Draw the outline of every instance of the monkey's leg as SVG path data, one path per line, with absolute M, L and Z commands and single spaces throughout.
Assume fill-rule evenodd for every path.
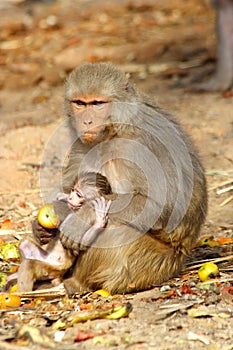
M 66 282 L 65 286 L 69 294 L 82 290 L 88 290 L 107 289 L 111 294 L 120 293 L 128 293 L 148 289 L 165 281 L 178 274 L 186 257 L 186 252 L 181 243 L 179 247 L 173 247 L 172 244 L 163 243 L 146 234 L 142 236 L 134 242 L 129 244 L 113 248 L 97 248 L 91 247 L 80 255 L 74 268 L 72 278 Z
M 108 290 L 111 294 L 120 293 L 129 293 L 137 291 L 149 289 L 164 282 L 178 274 L 186 257 L 183 251 L 158 241 L 146 235 L 145 235 L 125 249 L 124 253 L 126 258 L 126 263 L 122 264 L 119 260 L 117 266 L 113 266 L 109 271 L 108 278 L 102 283 L 101 288 Z M 103 277 L 106 271 L 103 271 Z
M 201 91 L 209 91 L 226 90 L 233 87 L 233 0 L 215 0 L 213 2 L 216 7 L 217 11 L 217 41 L 218 39 L 217 48 L 217 64 L 216 71 L 215 75 L 206 82 L 193 86 L 192 90 Z
M 18 273 L 18 283 L 17 281 L 18 286 L 18 290 L 19 292 L 23 292 L 32 291 L 35 280 L 34 271 L 34 265 L 33 267 L 34 261 L 30 260 L 23 260 L 19 268 Z

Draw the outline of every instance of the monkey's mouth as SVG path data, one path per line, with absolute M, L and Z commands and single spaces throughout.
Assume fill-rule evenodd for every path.
M 98 133 L 95 131 L 86 131 L 83 133 L 83 137 L 96 136 L 97 136 Z
M 99 128 L 97 129 L 87 130 L 83 132 L 82 137 L 83 140 L 87 143 L 91 143 L 97 140 L 103 133 L 103 128 Z
M 90 143 L 94 141 L 97 137 L 97 133 L 95 132 L 86 132 L 82 135 L 82 139 L 88 143 Z
M 73 210 L 77 210 L 81 208 L 82 204 L 82 203 L 78 205 L 73 205 L 70 203 L 68 203 L 69 208 Z
M 107 128 L 105 125 L 99 125 L 101 126 L 97 126 L 94 128 L 86 130 L 83 130 L 82 136 L 81 137 L 83 141 L 87 143 L 98 142 L 99 139 L 103 140 L 104 137 L 105 139 L 105 135 L 108 129 Z

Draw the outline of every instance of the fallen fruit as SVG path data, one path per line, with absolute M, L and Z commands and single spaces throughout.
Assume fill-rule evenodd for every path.
M 196 243 L 195 248 L 201 247 L 205 247 L 207 246 L 211 247 L 215 247 L 219 246 L 219 243 L 215 240 L 213 236 L 204 236 Z
M 0 247 L 0 257 L 4 260 L 18 261 L 20 257 L 18 249 L 17 244 L 13 243 L 6 243 Z
M 114 308 L 112 313 L 106 316 L 105 318 L 109 319 L 113 319 L 113 320 L 125 317 L 127 317 L 132 310 L 132 308 L 133 308 L 131 303 L 127 302 L 126 305 L 117 307 Z
M 10 293 L 17 293 L 18 291 L 18 285 L 17 284 L 13 285 L 10 289 Z
M 2 293 L 4 294 L 0 294 L 0 307 L 1 309 L 5 309 L 9 307 L 19 307 L 21 304 L 21 298 L 19 296 L 11 294 L 12 293 Z
M 106 290 L 102 289 L 96 291 L 92 294 L 98 295 L 104 297 L 108 297 L 112 295 Z
M 201 281 L 207 281 L 209 279 L 214 278 L 219 275 L 219 270 L 217 265 L 213 263 L 209 262 L 205 263 L 204 263 L 200 269 L 198 271 L 198 275 Z
M 40 209 L 37 216 L 39 224 L 45 228 L 49 229 L 53 229 L 58 227 L 60 222 L 59 218 L 56 214 L 54 210 L 54 208 L 52 204 L 44 204 Z

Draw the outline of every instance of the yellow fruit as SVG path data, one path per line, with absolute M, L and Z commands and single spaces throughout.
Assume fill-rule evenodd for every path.
M 219 275 L 219 270 L 217 265 L 213 263 L 209 262 L 205 263 L 204 263 L 200 269 L 198 271 L 198 275 L 201 281 L 207 281 L 209 279 L 214 278 Z
M 10 289 L 10 293 L 13 293 L 18 292 L 18 285 L 17 284 L 13 285 Z
M 113 312 L 109 315 L 106 316 L 107 319 L 118 319 L 123 317 L 127 317 L 132 310 L 133 308 L 131 303 L 127 302 L 126 305 L 117 307 L 114 308 Z
M 99 290 L 95 291 L 94 294 L 104 297 L 108 297 L 112 295 L 106 290 L 102 289 Z
M 53 229 L 58 227 L 60 221 L 54 210 L 54 208 L 52 204 L 45 204 L 45 205 L 41 207 L 38 213 L 38 220 L 39 224 L 45 228 L 49 229 Z
M 21 298 L 19 296 L 8 293 L 4 293 L 0 295 L 0 309 L 6 309 L 8 307 L 19 307 L 21 304 Z

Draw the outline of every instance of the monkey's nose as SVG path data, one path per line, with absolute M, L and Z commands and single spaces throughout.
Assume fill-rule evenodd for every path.
M 84 123 L 86 125 L 91 125 L 92 124 L 92 120 L 85 120 Z

